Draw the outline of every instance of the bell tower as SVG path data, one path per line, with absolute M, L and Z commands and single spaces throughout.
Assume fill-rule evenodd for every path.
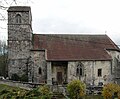
M 29 64 L 28 62 L 30 58 L 30 49 L 32 49 L 32 21 L 31 8 L 28 6 L 11 6 L 10 8 L 9 6 L 8 13 L 8 75 L 10 79 L 13 76 L 11 75 L 17 74 L 18 76 L 27 75 L 28 69 L 28 64 Z

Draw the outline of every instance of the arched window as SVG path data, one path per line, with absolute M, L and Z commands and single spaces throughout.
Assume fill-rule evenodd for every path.
M 79 68 L 77 67 L 76 73 L 79 74 Z
M 41 76 L 42 74 L 42 70 L 40 66 L 38 72 Z
M 80 67 L 80 76 L 83 76 L 83 69 L 84 68 Z
M 18 14 L 16 16 L 16 23 L 20 24 L 21 22 L 21 16 L 22 15 Z
M 84 74 L 84 68 L 82 63 L 78 64 L 77 67 L 76 72 L 77 76 L 83 76 Z

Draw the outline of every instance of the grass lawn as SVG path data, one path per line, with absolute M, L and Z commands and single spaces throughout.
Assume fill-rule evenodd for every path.
M 16 94 L 16 93 L 20 91 L 24 91 L 26 90 L 16 87 L 12 87 L 7 85 L 1 84 L 0 85 L 0 99 L 14 99 L 16 98 L 12 98 L 6 97 L 6 95 L 11 96 Z M 14 93 L 14 94 L 13 95 L 13 93 Z M 10 95 L 8 95 L 8 94 L 9 94 Z
M 20 88 L 15 87 L 7 86 L 9 85 L 0 84 L 0 91 L 5 90 L 5 89 L 10 91 L 13 90 L 25 90 Z

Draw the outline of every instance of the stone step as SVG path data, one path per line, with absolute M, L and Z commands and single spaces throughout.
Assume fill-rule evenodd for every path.
M 53 93 L 53 95 L 51 99 L 66 99 L 62 93 Z

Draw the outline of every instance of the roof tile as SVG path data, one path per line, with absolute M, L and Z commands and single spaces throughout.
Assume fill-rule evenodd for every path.
M 70 61 L 79 60 L 110 60 L 111 58 L 111 56 L 107 53 L 106 49 L 114 49 L 119 50 L 119 49 L 111 39 L 106 35 L 65 35 L 59 34 L 54 35 L 50 34 L 42 35 L 44 34 L 34 34 L 34 47 L 35 51 L 37 49 L 41 50 L 46 49 L 47 51 L 47 60 L 50 61 L 65 61 L 72 60 Z

